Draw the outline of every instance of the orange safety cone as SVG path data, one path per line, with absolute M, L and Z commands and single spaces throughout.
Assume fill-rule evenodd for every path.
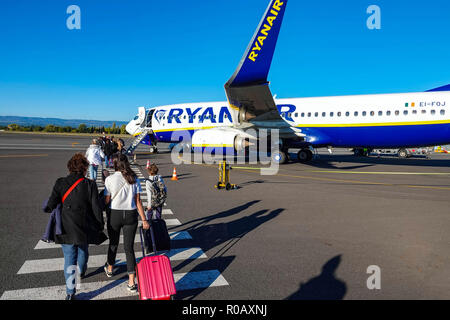
M 146 168 L 148 169 L 150 166 L 150 160 L 147 160 L 147 163 Z
M 176 168 L 174 167 L 172 179 L 171 177 L 171 180 L 178 181 L 176 170 Z

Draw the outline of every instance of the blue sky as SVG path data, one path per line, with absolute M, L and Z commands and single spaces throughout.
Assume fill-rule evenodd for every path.
M 223 85 L 233 73 L 269 1 L 263 0 L 154 1 L 130 0 L 1 0 L 0 5 L 0 115 L 32 116 L 127 121 L 135 115 L 139 105 L 151 106 L 176 103 L 226 100 Z M 272 92 L 279 98 L 355 94 L 424 91 L 450 82 L 450 0 L 407 1 L 403 0 L 384 0 L 309 1 L 289 0 L 269 77 Z M 81 30 L 69 30 L 66 26 L 67 6 L 77 4 L 81 10 Z M 381 30 L 370 30 L 366 27 L 367 7 L 374 4 L 381 8 Z

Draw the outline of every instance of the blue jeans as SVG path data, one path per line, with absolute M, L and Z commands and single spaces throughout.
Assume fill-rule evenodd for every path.
M 108 169 L 108 156 L 105 155 L 104 161 L 106 169 L 107 167 Z
M 98 166 L 91 164 L 89 166 L 89 171 L 90 179 L 94 180 L 95 182 L 97 178 L 97 170 Z
M 82 246 L 78 245 L 62 244 L 62 248 L 64 256 L 64 273 L 66 281 L 66 294 L 75 294 L 76 290 L 76 285 L 77 273 L 75 272 L 78 264 L 78 270 L 79 274 L 84 274 L 87 269 L 87 264 L 89 256 L 88 249 L 88 245 L 84 245 Z

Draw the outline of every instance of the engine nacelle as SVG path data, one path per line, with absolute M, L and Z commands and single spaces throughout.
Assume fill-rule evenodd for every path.
M 240 130 L 235 129 L 231 128 L 216 128 L 214 129 L 204 130 L 200 130 L 195 132 L 192 137 L 192 147 L 197 148 L 232 148 L 238 152 L 249 146 L 252 143 L 248 140 L 254 139 L 256 138 Z
M 252 113 L 248 111 L 246 107 L 241 107 L 239 111 L 239 123 L 248 122 L 252 119 L 255 118 L 255 115 Z

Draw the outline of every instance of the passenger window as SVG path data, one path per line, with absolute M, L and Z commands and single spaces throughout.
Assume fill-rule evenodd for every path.
M 370 113 L 371 116 L 374 116 L 375 114 L 374 110 L 373 112 L 372 110 Z
M 435 109 L 431 110 L 431 114 L 434 115 L 435 114 L 435 110 L 433 110 Z
M 348 112 L 346 112 L 345 115 L 348 116 L 351 114 Z
M 290 118 L 292 117 L 292 113 L 290 111 L 288 114 L 289 119 Z
M 309 117 L 311 117 L 311 113 L 309 111 L 307 115 Z
M 383 112 L 382 111 L 378 111 L 378 116 L 382 116 Z
M 388 116 L 392 115 L 391 114 L 391 111 L 387 111 L 386 114 Z
M 358 117 L 358 112 L 356 110 L 354 113 L 355 118 L 357 115 Z
M 334 112 L 330 112 L 330 117 L 333 117 L 334 116 Z
M 338 112 L 337 115 L 339 118 L 341 116 L 341 112 Z
M 314 116 L 317 117 L 318 117 L 318 112 L 315 112 Z
M 396 117 L 397 116 L 399 115 L 399 111 L 397 109 L 395 112 Z
M 412 110 L 412 112 L 413 114 L 417 114 L 417 110 Z
M 325 117 L 326 116 L 326 112 L 323 112 L 322 115 L 322 117 Z
M 305 115 L 305 113 L 301 113 L 301 117 L 304 117 Z
M 362 116 L 366 116 L 367 112 L 366 114 L 366 111 L 363 111 L 362 114 Z
M 408 115 L 408 110 L 404 110 L 403 114 L 406 115 Z
M 440 109 L 440 114 L 443 115 L 445 115 L 445 111 L 443 108 L 441 111 Z
M 424 109 L 422 109 L 421 113 L 424 114 L 426 114 L 426 110 Z
M 297 118 L 298 117 L 298 113 L 295 113 L 295 117 Z

